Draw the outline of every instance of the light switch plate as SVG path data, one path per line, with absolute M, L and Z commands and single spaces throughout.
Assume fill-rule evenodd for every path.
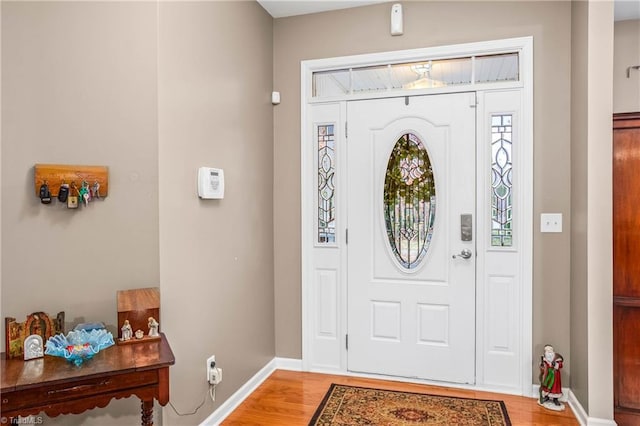
M 548 233 L 558 233 L 562 232 L 562 213 L 542 213 L 541 218 L 540 231 Z

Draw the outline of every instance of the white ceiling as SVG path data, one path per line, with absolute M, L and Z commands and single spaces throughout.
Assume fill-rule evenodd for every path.
M 320 12 L 350 8 L 380 3 L 388 2 L 391 0 L 257 0 L 261 5 L 272 17 L 277 18 L 315 13 Z
M 277 18 L 300 15 L 309 14 L 326 11 L 350 8 L 386 2 L 390 2 L 392 0 L 257 0 L 261 5 L 272 17 Z M 614 12 L 616 21 L 632 19 L 640 19 L 640 0 L 615 0 Z
M 614 17 L 615 21 L 627 20 L 632 19 L 640 19 L 640 0 L 615 0 L 614 9 Z

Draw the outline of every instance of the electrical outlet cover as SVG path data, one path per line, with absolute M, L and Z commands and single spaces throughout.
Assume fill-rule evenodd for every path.
M 206 359 L 206 378 L 207 382 L 208 382 L 211 376 L 211 370 L 213 369 L 211 365 L 213 362 L 215 365 L 215 355 L 213 355 Z

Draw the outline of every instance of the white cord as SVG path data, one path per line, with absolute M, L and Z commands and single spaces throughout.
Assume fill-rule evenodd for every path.
M 213 403 L 215 400 L 215 391 L 216 385 L 210 385 L 209 390 L 209 394 L 212 401 Z

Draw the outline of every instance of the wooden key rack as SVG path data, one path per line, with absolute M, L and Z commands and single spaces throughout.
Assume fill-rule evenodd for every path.
M 40 195 L 40 188 L 45 182 L 48 186 L 52 197 L 57 197 L 60 187 L 64 183 L 68 184 L 75 183 L 79 188 L 84 180 L 89 186 L 94 185 L 97 181 L 99 185 L 99 197 L 106 197 L 108 194 L 108 167 L 102 166 L 68 165 L 50 164 L 36 164 L 34 184 L 36 196 Z

